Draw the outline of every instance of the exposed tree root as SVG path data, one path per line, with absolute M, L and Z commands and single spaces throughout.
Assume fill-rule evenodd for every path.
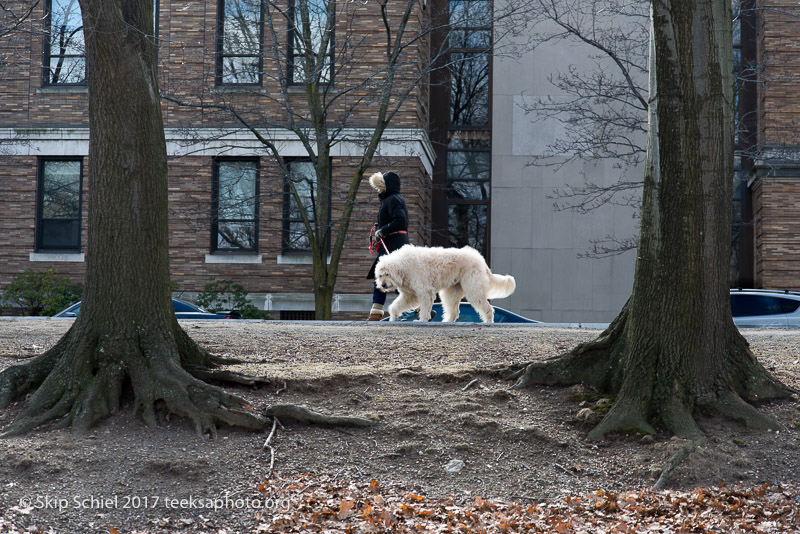
M 541 361 L 535 361 L 509 366 L 502 374 L 508 379 L 516 381 L 513 389 L 522 389 L 534 384 L 551 385 L 570 385 L 578 383 L 592 386 L 604 391 L 612 391 L 619 388 L 621 373 L 617 367 L 613 365 L 625 347 L 624 329 L 628 306 L 627 305 L 612 323 L 594 340 L 579 344 L 569 352 Z
M 278 418 L 282 420 L 291 420 L 302 423 L 326 426 L 370 427 L 378 424 L 377 420 L 345 416 L 329 416 L 292 404 L 271 405 L 266 412 L 268 416 Z
M 190 373 L 194 377 L 207 382 L 214 382 L 253 386 L 269 385 L 272 382 L 266 377 L 261 377 L 243 374 L 234 371 L 210 369 L 205 367 L 191 366 L 184 366 L 185 370 Z
M 85 332 L 79 337 L 73 333 L 74 326 L 53 349 L 25 364 L 11 367 L 0 374 L 0 407 L 6 407 L 17 398 L 32 393 L 15 420 L 0 434 L 0 438 L 22 434 L 51 421 L 57 429 L 70 426 L 76 434 L 85 433 L 95 422 L 119 410 L 123 397 L 132 392 L 134 413 L 140 413 L 147 426 L 156 426 L 158 409 L 192 420 L 198 435 L 216 437 L 216 427 L 219 423 L 255 430 L 266 427 L 268 420 L 254 411 L 246 401 L 202 380 L 207 380 L 249 385 L 269 383 L 265 378 L 248 376 L 230 371 L 207 369 L 214 358 L 184 334 L 172 337 L 177 343 L 170 343 L 171 336 L 138 335 L 109 340 L 107 336 L 94 336 Z
M 589 433 L 587 437 L 593 440 L 600 440 L 605 439 L 606 433 L 617 430 L 634 431 L 639 433 L 648 434 L 654 434 L 655 430 L 647 420 L 646 412 L 642 408 L 644 407 L 631 403 L 625 402 L 625 399 L 618 398 L 606 415 Z
M 719 412 L 724 415 L 740 422 L 748 428 L 755 430 L 779 430 L 780 426 L 778 422 L 772 418 L 760 412 L 754 407 L 743 400 L 736 393 L 728 392 L 723 396 L 718 397 L 716 401 L 710 404 Z
M 672 475 L 676 467 L 699 447 L 706 443 L 706 438 L 699 438 L 692 441 L 675 452 L 666 462 L 658 479 L 654 485 L 653 489 L 659 490 L 664 488 Z
M 569 352 L 548 359 L 509 366 L 501 374 L 516 382 L 513 387 L 519 389 L 535 384 L 548 385 L 586 385 L 617 396 L 616 401 L 604 418 L 588 434 L 589 439 L 604 439 L 609 432 L 620 431 L 653 434 L 657 424 L 679 437 L 700 443 L 706 438 L 694 419 L 694 410 L 700 406 L 711 406 L 721 414 L 736 419 L 754 430 L 777 429 L 777 422 L 757 410 L 750 402 L 784 397 L 794 392 L 776 379 L 757 362 L 744 339 L 731 323 L 721 343 L 722 353 L 700 363 L 690 351 L 677 353 L 681 346 L 680 336 L 667 336 L 656 341 L 656 336 L 642 335 L 640 330 L 632 332 L 627 303 L 614 322 L 594 340 L 579 345 Z
M 49 351 L 30 360 L 23 364 L 12 366 L 0 373 L 0 409 L 7 408 L 15 399 L 25 395 L 39 387 L 46 378 L 58 360 L 59 354 L 57 346 Z

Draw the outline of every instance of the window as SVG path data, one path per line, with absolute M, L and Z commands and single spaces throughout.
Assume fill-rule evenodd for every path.
M 449 88 L 449 122 L 445 162 L 447 217 L 446 245 L 457 247 L 469 245 L 488 257 L 488 247 L 491 164 L 490 87 L 491 8 L 490 0 L 449 0 L 451 30 L 449 36 L 450 53 L 448 66 Z
M 80 251 L 81 245 L 82 159 L 50 159 L 42 158 L 39 162 L 37 204 L 36 245 L 36 251 Z
M 457 247 L 470 246 L 486 256 L 486 234 L 488 207 L 486 204 L 457 204 L 449 203 L 449 236 L 450 246 Z
M 489 85 L 489 55 L 485 52 L 452 52 L 451 57 L 450 71 L 451 89 L 450 105 L 451 109 L 451 126 L 484 127 L 489 126 Z
M 46 4 L 46 15 L 45 20 L 46 28 L 44 46 L 44 85 L 86 85 L 84 39 L 81 14 L 77 0 L 48 0 Z
M 216 81 L 217 85 L 261 85 L 262 65 L 263 22 L 264 15 L 261 0 L 219 0 Z
M 322 83 L 330 83 L 332 79 L 333 51 L 333 23 L 329 24 L 328 17 L 329 0 L 309 0 L 305 2 L 294 0 L 290 3 L 289 18 L 289 59 L 288 72 L 290 84 L 302 84 L 315 81 Z M 303 23 L 304 14 L 301 8 L 302 4 L 306 4 L 308 25 L 306 33 Z M 307 80 L 305 72 L 310 72 Z M 307 40 L 303 35 L 308 35 Z
M 284 196 L 283 252 L 307 252 L 311 250 L 310 239 L 302 218 L 303 210 L 311 221 L 315 219 L 316 207 L 315 202 L 316 172 L 312 162 L 305 160 L 294 160 L 287 162 L 289 171 L 285 181 Z M 292 192 L 292 184 L 301 200 L 302 206 L 298 204 Z
M 212 229 L 211 252 L 257 252 L 258 239 L 259 163 L 257 159 L 216 158 L 214 162 L 212 211 Z

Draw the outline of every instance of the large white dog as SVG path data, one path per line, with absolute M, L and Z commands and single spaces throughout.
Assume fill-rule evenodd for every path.
M 420 307 L 419 321 L 429 321 L 433 302 L 437 291 L 443 304 L 443 322 L 453 322 L 459 317 L 459 303 L 464 296 L 479 314 L 483 322 L 493 323 L 494 309 L 487 299 L 507 297 L 514 292 L 516 285 L 513 276 L 493 274 L 479 252 L 469 246 L 461 248 L 423 247 L 407 245 L 380 258 L 375 269 L 375 282 L 377 287 L 386 293 L 397 288 L 399 295 L 389 307 L 390 321 L 395 321 L 401 313 L 410 308 Z

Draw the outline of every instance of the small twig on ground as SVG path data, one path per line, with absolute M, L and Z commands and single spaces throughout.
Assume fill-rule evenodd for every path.
M 558 468 L 571 476 L 575 476 L 575 474 L 566 468 L 557 463 L 554 463 L 554 466 Z
M 271 441 L 275 433 L 275 431 L 279 423 L 278 417 L 273 417 L 273 423 L 271 431 L 266 440 L 263 446 L 264 449 L 269 449 L 270 453 L 270 468 L 266 479 L 270 479 L 272 476 L 274 468 L 274 449 L 271 445 Z
M 282 387 L 277 390 L 275 394 L 276 396 L 285 391 L 287 391 L 288 387 L 287 386 L 287 382 L 285 381 L 283 381 Z
M 462 391 L 465 391 L 478 382 L 478 378 L 474 379 L 466 385 L 466 386 L 462 388 Z

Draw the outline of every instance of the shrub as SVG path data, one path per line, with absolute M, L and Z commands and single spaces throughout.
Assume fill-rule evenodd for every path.
M 5 289 L 5 299 L 20 306 L 33 316 L 45 315 L 52 316 L 68 306 L 82 298 L 82 284 L 71 284 L 67 278 L 57 276 L 56 271 L 51 269 L 46 271 L 27 270 L 13 278 L 11 282 Z
M 203 307 L 213 312 L 226 311 L 238 312 L 243 319 L 269 319 L 269 315 L 267 311 L 260 310 L 246 299 L 247 293 L 241 284 L 228 280 L 218 280 L 213 276 L 204 287 L 204 291 L 198 295 L 196 302 L 199 306 Z

